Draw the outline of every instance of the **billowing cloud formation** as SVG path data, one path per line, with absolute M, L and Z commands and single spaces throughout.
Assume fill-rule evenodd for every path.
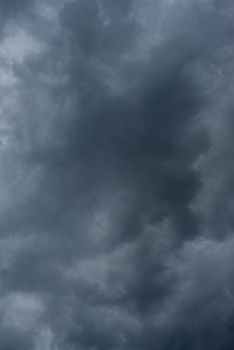
M 150 349 L 167 350 L 233 349 L 234 287 L 232 274 L 234 255 L 233 228 L 233 148 L 232 133 L 234 129 L 232 120 L 234 8 L 232 1 L 198 0 L 155 1 L 151 0 L 25 0 L 21 1 L 0 1 L 1 24 L 0 29 L 1 88 L 0 151 L 1 168 L 0 177 L 0 287 L 0 348 L 4 350 L 110 350 Z

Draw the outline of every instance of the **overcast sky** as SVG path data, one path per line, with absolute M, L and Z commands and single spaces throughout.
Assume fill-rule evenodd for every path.
M 234 68 L 234 2 L 228 0 L 0 0 L 0 310 L 0 350 L 234 350 Z

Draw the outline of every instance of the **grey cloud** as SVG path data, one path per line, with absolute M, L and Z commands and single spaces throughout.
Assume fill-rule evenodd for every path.
M 0 30 L 2 31 L 7 23 L 12 20 L 14 21 L 15 17 L 20 17 L 24 16 L 25 12 L 27 12 L 30 8 L 33 2 L 32 0 L 13 0 L 7 1 L 1 0 L 0 3 L 0 17 L 1 21 Z
M 37 49 L 30 48 L 21 61 L 15 59 L 3 69 L 9 69 L 15 80 L 2 88 L 1 161 L 0 184 L 2 196 L 0 203 L 1 232 L 0 305 L 1 310 L 0 327 L 3 349 L 67 350 L 82 349 L 207 349 L 231 349 L 233 342 L 232 230 L 232 170 L 230 163 L 232 152 L 232 101 L 225 96 L 232 94 L 233 7 L 230 1 L 180 1 L 151 1 L 78 0 L 38 2 L 22 1 L 0 2 L 4 23 L 13 23 L 16 29 L 27 33 Z M 10 35 L 3 31 L 2 42 Z

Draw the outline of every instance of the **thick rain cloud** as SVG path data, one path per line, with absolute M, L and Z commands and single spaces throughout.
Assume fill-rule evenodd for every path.
M 234 286 L 232 274 L 234 261 L 233 220 L 234 197 L 233 188 L 233 101 L 234 7 L 231 1 L 173 0 L 58 0 L 0 1 L 0 71 L 1 77 L 0 118 L 0 288 L 0 350 L 128 350 L 132 349 L 183 350 L 232 350 L 234 342 Z

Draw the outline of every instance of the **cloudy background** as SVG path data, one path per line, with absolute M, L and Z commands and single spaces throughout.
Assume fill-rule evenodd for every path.
M 234 345 L 234 140 L 234 3 L 228 0 L 0 0 L 0 283 L 0 350 L 232 350 Z

